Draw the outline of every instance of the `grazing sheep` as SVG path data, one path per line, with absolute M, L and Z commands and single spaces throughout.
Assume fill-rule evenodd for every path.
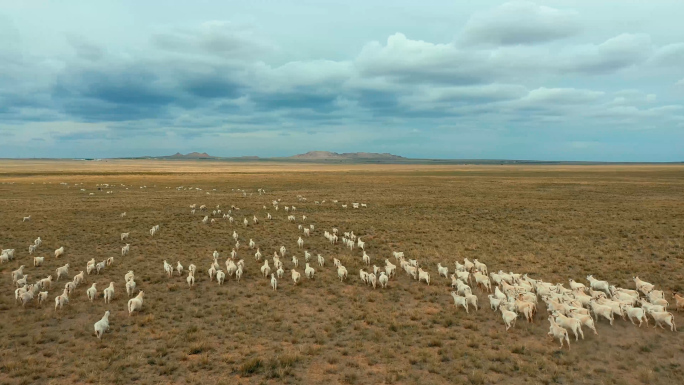
M 278 290 L 277 289 L 277 281 L 274 275 L 275 274 L 271 274 L 271 281 L 270 283 L 273 290 L 274 291 Z
M 44 261 L 44 257 L 34 257 L 34 267 L 40 266 L 42 265 Z
M 57 258 L 64 254 L 65 250 L 63 246 L 55 250 L 54 254 L 55 256 L 55 258 Z
M 104 289 L 103 294 L 105 303 L 111 303 L 111 299 L 112 301 L 115 290 L 114 292 L 114 282 L 110 282 L 110 284 L 108 287 Z
M 139 311 L 142 309 L 143 303 L 144 291 L 140 291 L 136 297 L 129 300 L 128 302 L 128 306 L 129 316 L 131 316 L 135 310 Z
M 101 320 L 97 321 L 94 325 L 94 327 L 95 333 L 98 339 L 102 339 L 101 338 L 106 331 L 109 330 L 109 318 L 110 312 L 109 310 L 105 312 L 105 313 Z
M 63 266 L 56 269 L 56 281 L 59 281 L 59 278 L 64 275 L 68 277 L 68 271 L 69 265 L 68 263 Z
M 97 292 L 96 283 L 93 283 L 89 289 L 88 288 L 86 292 L 88 299 L 92 302 L 93 302 L 97 294 Z
M 31 215 L 24 217 L 23 218 L 22 222 L 30 221 L 31 217 Z

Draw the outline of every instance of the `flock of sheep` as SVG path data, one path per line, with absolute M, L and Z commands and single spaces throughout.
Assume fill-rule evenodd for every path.
M 562 349 L 565 340 L 569 348 L 569 329 L 578 341 L 580 336 L 584 339 L 583 326 L 598 334 L 595 323 L 603 317 L 612 326 L 616 316 L 629 320 L 640 327 L 652 318 L 656 327 L 665 325 L 676 332 L 676 325 L 663 291 L 656 289 L 654 285 L 634 276 L 635 289 L 620 288 L 590 276 L 586 277 L 588 286 L 570 279 L 568 289 L 561 283 L 551 283 L 522 274 L 489 271 L 486 265 L 478 260 L 465 258 L 462 263 L 456 261 L 451 275 L 448 267 L 439 263 L 436 267 L 438 276 L 451 280 L 451 295 L 456 307 L 462 307 L 468 314 L 470 308 L 479 309 L 479 301 L 471 286 L 488 295 L 490 308 L 500 313 L 507 331 L 512 328 L 519 317 L 533 323 L 541 301 L 548 311 L 549 335 L 559 340 Z M 360 250 L 359 263 L 365 267 L 359 269 L 359 279 L 367 286 L 387 288 L 391 279 L 396 279 L 398 266 L 414 281 L 432 284 L 431 273 L 416 259 L 406 258 L 403 252 L 393 251 L 394 264 L 387 257 L 382 267 L 372 264 L 372 258 L 366 251 L 366 243 L 352 231 L 345 232 L 333 227 L 321 234 L 332 245 L 340 244 L 351 251 Z M 271 290 L 277 291 L 279 280 L 284 278 L 286 257 L 290 256 L 290 276 L 295 287 L 302 282 L 299 257 L 282 246 L 274 252 L 271 259 L 264 257 L 256 241 L 250 238 L 246 247 L 253 251 L 256 263 L 261 265 L 260 274 L 270 281 Z M 229 278 L 239 283 L 247 269 L 245 260 L 237 258 L 238 250 L 242 247 L 237 229 L 231 234 L 235 245 L 225 261 L 225 270 L 221 267 L 219 251 L 213 252 L 207 271 L 210 283 L 215 279 L 220 286 Z M 53 280 L 52 275 L 29 284 L 29 276 L 22 265 L 11 273 L 16 301 L 24 306 L 35 300 L 39 306 L 46 302 Z M 302 214 L 298 229 L 301 233 L 296 242 L 298 250 L 303 251 L 304 275 L 309 281 L 315 279 L 317 273 L 313 263 L 325 272 L 326 260 L 321 254 L 314 255 L 305 248 L 305 239 L 312 236 L 317 226 L 311 223 L 306 226 L 307 216 Z M 66 283 L 61 294 L 55 297 L 55 311 L 62 309 L 77 288 L 85 282 L 85 274 L 99 274 L 114 263 L 114 257 L 96 263 L 94 258 L 87 262 L 86 268 Z M 223 219 L 236 226 L 240 223 L 233 216 L 239 214 L 240 208 L 233 206 L 224 213 L 218 204 L 210 213 L 206 205 L 190 205 L 191 213 L 206 212 L 201 222 L 208 225 Z M 144 307 L 144 291 L 138 289 L 133 270 L 124 275 L 126 292 L 129 298 L 126 308 L 130 316 Z M 95 334 L 99 340 L 109 328 L 110 311 L 108 309 L 94 325 Z M 179 260 L 174 266 L 163 259 L 164 273 L 170 278 L 177 274 L 181 277 L 186 270 Z M 333 258 L 333 269 L 341 283 L 348 279 L 348 270 L 338 258 Z M 192 290 L 198 279 L 196 265 L 188 264 L 186 283 Z M 4 249 L 0 255 L 0 263 L 9 263 L 15 259 L 15 249 Z M 70 265 L 67 263 L 55 270 L 55 282 L 68 277 Z M 115 295 L 114 282 L 103 290 L 104 303 L 109 304 Z M 284 206 L 288 222 L 297 224 L 296 206 Z M 260 220 L 255 213 L 249 221 L 245 216 L 241 222 L 244 227 L 259 225 Z M 87 297 L 92 303 L 97 296 L 97 286 L 94 282 L 86 291 Z M 673 293 L 676 311 L 684 309 L 684 297 Z M 30 255 L 36 253 L 42 242 L 40 236 L 27 248 Z M 43 256 L 33 256 L 33 267 L 39 266 L 45 261 Z M 64 246 L 54 250 L 54 259 L 65 255 Z M 274 211 L 280 211 L 280 198 L 269 203 Z M 158 223 L 149 230 L 150 237 L 154 237 L 160 230 Z M 273 216 L 264 205 L 264 221 L 271 221 Z M 131 250 L 128 243 L 121 248 L 121 256 L 125 257 Z M 119 236 L 122 242 L 128 240 L 130 233 L 125 231 Z M 367 207 L 365 203 L 352 203 L 352 208 Z M 306 198 L 297 195 L 299 202 L 306 203 Z M 258 189 L 259 196 L 265 194 L 265 190 Z M 21 221 L 31 221 L 29 215 Z M 245 197 L 248 192 L 238 189 Z M 126 211 L 119 216 L 126 218 Z

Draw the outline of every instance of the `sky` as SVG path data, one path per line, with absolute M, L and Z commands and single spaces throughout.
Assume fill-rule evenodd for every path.
M 681 0 L 525 1 L 342 0 L 214 1 L 11 1 L 0 0 L 0 158 L 157 156 L 198 151 L 217 156 L 287 156 L 314 150 L 342 152 L 387 152 L 413 158 L 621 161 L 684 161 L 684 4 Z

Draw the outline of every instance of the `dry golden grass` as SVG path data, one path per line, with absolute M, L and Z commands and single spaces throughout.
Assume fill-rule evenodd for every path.
M 682 289 L 684 266 L 684 168 L 673 166 L 567 166 L 563 167 L 461 166 L 405 166 L 244 164 L 193 162 L 2 162 L 0 162 L 0 185 L 0 247 L 17 249 L 17 259 L 0 267 L 0 383 L 268 383 L 336 383 L 359 384 L 398 383 L 442 384 L 461 383 L 596 383 L 617 384 L 684 383 L 683 333 L 633 327 L 628 321 L 616 320 L 614 328 L 599 320 L 599 336 L 590 335 L 562 351 L 546 335 L 548 328 L 544 310 L 533 325 L 519 321 L 507 334 L 499 316 L 489 310 L 485 294 L 477 293 L 484 308 L 469 315 L 454 308 L 447 279 L 437 277 L 437 262 L 453 267 L 454 259 L 478 258 L 494 270 L 525 272 L 548 281 L 583 280 L 588 273 L 630 289 L 634 273 L 670 293 Z M 242 208 L 236 218 L 266 217 L 262 207 L 275 198 L 297 206 L 298 221 L 304 213 L 317 228 L 305 247 L 326 257 L 326 268 L 317 268 L 316 280 L 293 287 L 287 272 L 277 292 L 271 292 L 268 280 L 261 278 L 252 251 L 239 250 L 248 265 L 241 284 L 229 279 L 221 288 L 205 274 L 215 248 L 226 256 L 233 246 L 230 235 L 236 227 L 244 246 L 252 237 L 268 258 L 281 244 L 304 259 L 296 246 L 297 226 L 285 222 L 286 212 L 269 209 L 275 220 L 246 228 L 223 222 L 210 226 L 200 224 L 201 215 L 190 216 L 188 204 Z M 327 244 L 321 232 L 334 226 L 362 235 L 374 263 L 380 264 L 396 249 L 420 260 L 432 272 L 433 285 L 418 284 L 400 273 L 387 290 L 373 290 L 359 283 L 360 253 Z M 64 279 L 50 291 L 49 303 L 41 308 L 33 303 L 24 309 L 15 304 L 10 272 L 23 263 L 32 282 L 54 272 L 55 267 L 71 263 L 70 278 L 92 257 L 99 261 L 114 255 L 116 264 L 99 275 L 89 275 L 65 309 L 54 312 L 54 298 L 63 287 Z M 146 292 L 143 311 L 128 317 L 123 275 L 134 269 L 138 287 Z M 189 291 L 184 277 L 165 277 L 161 260 L 198 265 L 197 287 Z M 111 280 L 117 284 L 113 304 L 105 305 L 101 297 L 91 305 L 84 292 L 95 281 L 99 294 Z M 27 247 L 38 235 L 45 241 L 36 254 L 47 258 L 43 267 L 33 268 Z M 111 329 L 100 342 L 94 337 L 93 324 L 109 309 Z M 332 267 L 332 257 L 340 258 L 350 273 L 349 280 L 340 284 Z M 120 258 L 119 233 L 131 231 L 131 254 Z M 368 202 L 368 209 L 344 210 L 330 200 Z M 114 187 L 110 195 L 95 190 L 96 183 L 133 184 L 135 188 Z M 262 186 L 269 195 L 243 198 L 231 188 L 254 190 Z M 177 191 L 166 186 L 199 186 L 205 191 Z M 153 224 L 161 224 L 161 232 L 152 239 L 147 232 Z M 52 252 L 65 245 L 66 254 L 56 261 Z M 307 203 L 296 202 L 298 193 L 308 198 Z M 21 223 L 22 216 L 32 214 L 31 222 Z M 326 199 L 325 205 L 314 205 L 313 201 Z M 680 314 L 675 319 L 684 328 Z

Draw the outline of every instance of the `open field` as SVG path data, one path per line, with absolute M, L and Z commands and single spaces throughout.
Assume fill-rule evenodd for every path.
M 468 313 L 454 307 L 448 280 L 437 276 L 438 261 L 453 270 L 455 260 L 480 258 L 493 272 L 501 269 L 567 285 L 568 277 L 585 283 L 587 273 L 630 289 L 635 274 L 664 290 L 670 303 L 672 291 L 684 289 L 684 166 L 473 166 L 261 164 L 191 161 L 118 161 L 102 162 L 0 161 L 0 248 L 16 248 L 16 259 L 0 266 L 0 383 L 207 384 L 345 383 L 350 384 L 554 383 L 621 384 L 684 383 L 684 336 L 679 332 L 635 326 L 618 318 L 613 327 L 603 320 L 597 321 L 598 337 L 585 328 L 585 339 L 559 351 L 558 342 L 549 340 L 545 309 L 531 325 L 521 320 L 507 333 L 499 313 L 491 312 L 485 293 L 476 290 L 482 309 Z M 374 264 L 381 265 L 395 251 L 404 251 L 409 258 L 417 258 L 433 276 L 431 286 L 411 280 L 401 270 L 384 291 L 360 283 L 361 252 L 330 244 L 321 235 L 333 227 L 362 236 Z M 54 311 L 54 297 L 61 293 L 65 279 L 53 284 L 47 304 L 16 305 L 10 272 L 23 263 L 31 283 L 70 262 L 69 278 L 85 268 L 87 260 L 101 261 L 114 255 L 115 263 L 99 275 L 89 275 L 63 310 Z M 253 238 L 267 259 L 282 245 L 299 257 L 303 283 L 294 287 L 290 278 L 291 259 L 284 259 L 287 272 L 274 293 L 246 244 Z M 316 280 L 304 279 L 303 252 L 297 249 L 298 226 L 287 222 L 284 210 L 274 211 L 269 202 L 281 197 L 281 206 L 297 205 L 297 224 L 304 213 L 316 228 L 304 247 L 327 258 L 325 268 L 316 267 Z M 238 231 L 242 245 L 237 254 L 246 261 L 246 272 L 240 284 L 228 278 L 224 287 L 209 281 L 206 273 L 214 250 L 221 252 L 221 266 L 233 247 L 232 230 Z M 189 204 L 241 208 L 233 216 L 240 221 L 235 226 L 222 219 L 212 225 L 201 224 L 202 214 L 191 215 Z M 129 317 L 123 276 L 134 269 L 138 288 L 146 292 L 142 311 Z M 162 260 L 198 265 L 197 286 L 189 290 L 184 276 L 165 276 Z M 98 342 L 92 327 L 109 309 L 111 330 Z M 27 247 L 39 235 L 43 242 L 36 255 L 45 257 L 44 266 L 34 268 Z M 335 256 L 349 269 L 348 281 L 340 282 L 331 263 Z M 113 280 L 117 292 L 111 305 L 105 305 L 100 293 Z M 131 253 L 121 258 L 119 233 L 130 232 Z M 84 291 L 97 281 L 99 297 L 91 305 Z M 98 182 L 114 185 L 112 195 L 96 189 Z M 260 217 L 260 224 L 242 227 L 242 218 Z M 351 201 L 368 203 L 367 209 L 352 210 Z M 56 260 L 52 251 L 63 245 L 67 252 Z M 684 313 L 675 313 L 675 322 L 684 329 Z M 151 238 L 147 230 L 160 223 L 160 233 Z M 178 185 L 204 189 L 176 191 Z M 244 198 L 237 187 L 255 193 Z M 347 210 L 331 202 L 351 203 Z M 259 197 L 257 188 L 266 188 L 267 194 Z M 274 215 L 273 221 L 265 221 L 266 211 Z M 309 199 L 298 203 L 297 194 Z

